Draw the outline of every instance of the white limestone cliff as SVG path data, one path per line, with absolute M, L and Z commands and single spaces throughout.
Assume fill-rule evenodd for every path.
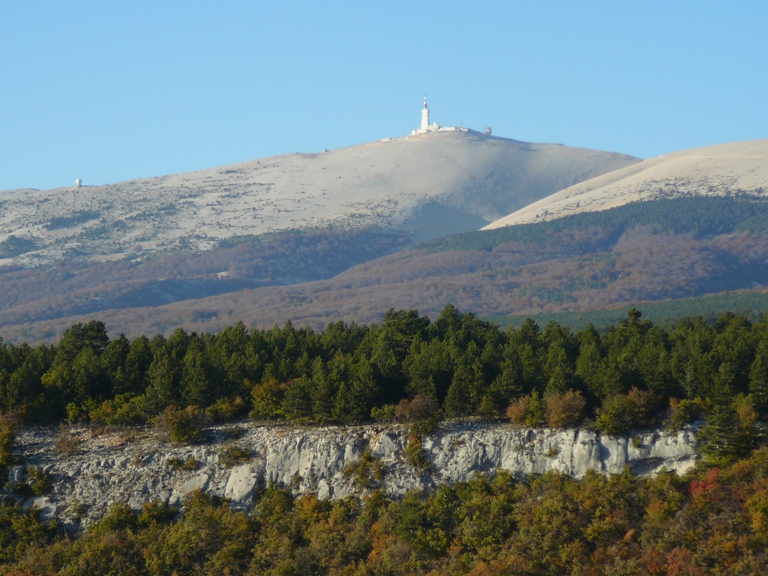
M 581 479 L 591 470 L 604 474 L 621 473 L 626 465 L 638 474 L 655 474 L 665 468 L 682 474 L 698 461 L 697 442 L 691 429 L 668 435 L 660 430 L 641 433 L 630 438 L 601 435 L 591 430 L 520 429 L 507 424 L 451 423 L 425 438 L 422 445 L 430 470 L 418 470 L 406 462 L 407 429 L 400 426 L 313 427 L 261 426 L 249 423 L 211 428 L 211 442 L 202 445 L 181 447 L 162 443 L 151 430 L 112 431 L 99 434 L 85 428 L 71 429 L 68 442 L 61 443 L 59 430 L 27 428 L 18 433 L 15 450 L 24 463 L 11 468 L 9 482 L 24 482 L 29 466 L 34 466 L 53 476 L 53 491 L 25 502 L 43 509 L 43 516 L 56 516 L 69 527 L 83 526 L 101 517 L 110 506 L 121 501 L 137 509 L 147 502 L 158 501 L 178 505 L 187 493 L 198 490 L 229 499 L 233 506 L 245 509 L 254 502 L 255 489 L 271 483 L 291 487 L 296 494 L 315 492 L 321 498 L 341 498 L 366 492 L 353 475 L 345 474 L 346 468 L 359 462 L 366 451 L 378 461 L 384 473 L 380 485 L 390 496 L 399 497 L 411 489 L 420 490 L 467 480 L 478 473 L 508 470 L 517 476 L 556 471 Z M 234 445 L 249 456 L 230 468 L 222 462 L 221 450 Z M 190 470 L 177 465 L 191 460 Z

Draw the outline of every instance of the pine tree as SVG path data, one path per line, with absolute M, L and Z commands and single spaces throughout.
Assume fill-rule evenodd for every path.
M 699 439 L 701 443 L 701 452 L 709 459 L 717 463 L 726 462 L 745 454 L 748 448 L 745 436 L 741 430 L 739 418 L 731 403 L 733 395 L 729 382 L 733 376 L 733 367 L 724 362 L 721 368 L 710 396 L 713 406 L 699 435 Z
M 190 344 L 184 357 L 180 386 L 182 400 L 187 405 L 193 405 L 204 407 L 212 403 L 212 375 L 213 369 L 201 341 L 195 337 Z
M 759 419 L 764 421 L 768 420 L 768 351 L 765 344 L 761 343 L 758 348 L 756 356 L 751 368 L 749 376 L 749 391 L 752 396 L 753 405 L 757 413 Z
M 333 416 L 333 409 L 335 402 L 336 390 L 320 357 L 317 357 L 313 363 L 313 371 L 311 381 L 311 387 L 312 409 L 314 418 L 321 423 L 330 420 Z
M 478 359 L 468 352 L 460 358 L 444 402 L 445 411 L 450 416 L 459 416 L 473 414 L 480 404 L 481 399 L 485 394 L 485 384 L 481 365 Z
M 180 399 L 178 380 L 177 367 L 167 350 L 163 347 L 156 353 L 147 373 L 150 384 L 146 391 L 146 405 L 151 413 L 156 414 L 162 411 L 168 406 L 178 404 Z

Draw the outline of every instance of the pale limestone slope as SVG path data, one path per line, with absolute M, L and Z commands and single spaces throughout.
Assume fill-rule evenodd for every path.
M 567 186 L 640 161 L 627 155 L 548 144 L 533 144 L 487 136 L 471 131 L 454 131 L 402 137 L 313 154 L 288 154 L 195 172 L 77 189 L 0 191 L 0 243 L 12 235 L 37 242 L 35 249 L 12 259 L 0 260 L 0 264 L 38 265 L 71 258 L 108 259 L 142 257 L 155 252 L 210 249 L 222 238 L 304 227 L 377 225 L 408 230 L 417 240 L 476 229 L 500 217 Z M 54 220 L 79 216 L 83 221 L 79 222 Z
M 485 227 L 486 230 L 512 225 L 550 220 L 577 213 L 604 210 L 639 200 L 648 200 L 660 197 L 673 197 L 690 194 L 711 195 L 726 195 L 742 192 L 762 196 L 768 195 L 768 139 L 711 146 L 671 153 L 617 170 L 577 184 L 529 205 Z
M 185 495 L 195 490 L 228 499 L 233 507 L 248 508 L 254 503 L 255 489 L 271 483 L 291 489 L 296 494 L 314 493 L 323 499 L 365 495 L 371 491 L 358 485 L 344 470 L 358 462 L 366 451 L 379 461 L 385 473 L 380 488 L 393 497 L 402 497 L 410 490 L 422 491 L 469 480 L 477 474 L 486 474 L 505 469 L 517 477 L 554 471 L 577 478 L 585 477 L 591 471 L 603 474 L 621 474 L 626 467 L 641 475 L 655 475 L 664 469 L 684 473 L 696 464 L 698 444 L 693 428 L 670 434 L 659 430 L 638 433 L 633 437 L 600 435 L 594 431 L 570 429 L 521 429 L 505 424 L 447 423 L 425 437 L 422 446 L 431 468 L 425 472 L 407 464 L 404 452 L 408 442 L 407 426 L 271 427 L 241 422 L 235 445 L 248 451 L 252 457 L 235 467 L 226 467 L 220 460 L 220 451 L 234 441 L 221 438 L 233 427 L 217 427 L 208 431 L 217 441 L 199 446 L 169 446 L 143 430 L 107 432 L 94 437 L 91 430 L 71 429 L 71 435 L 81 441 L 75 453 L 63 454 L 56 450 L 57 429 L 26 428 L 19 432 L 14 448 L 22 464 L 10 468 L 10 481 L 26 481 L 28 466 L 33 465 L 54 476 L 53 492 L 26 502 L 40 508 L 44 517 L 56 517 L 70 528 L 98 520 L 118 501 L 138 510 L 151 501 L 178 505 Z M 200 464 L 196 470 L 175 470 L 167 461 L 172 458 L 185 462 L 192 458 Z M 75 510 L 85 508 L 85 516 Z

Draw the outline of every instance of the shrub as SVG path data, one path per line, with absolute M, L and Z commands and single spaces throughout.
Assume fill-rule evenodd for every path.
M 266 420 L 279 419 L 284 416 L 282 406 L 285 396 L 285 391 L 286 387 L 274 379 L 270 379 L 265 382 L 253 386 L 251 392 L 251 397 L 253 409 L 248 413 L 250 418 L 256 420 Z
M 669 430 L 675 432 L 690 424 L 695 420 L 703 417 L 707 409 L 706 405 L 700 398 L 692 399 L 686 399 L 679 401 L 673 398 L 670 398 L 671 416 L 665 427 Z
M 222 449 L 219 453 L 219 460 L 222 465 L 229 467 L 244 463 L 251 459 L 252 455 L 251 450 L 236 446 L 229 446 Z
M 15 426 L 11 419 L 0 414 L 0 468 L 4 468 L 12 463 L 12 457 L 11 450 L 15 440 Z M 3 475 L 0 479 L 0 483 L 1 481 L 7 475 Z
M 142 507 L 142 511 L 138 517 L 138 526 L 145 527 L 167 524 L 175 517 L 178 511 L 166 503 L 156 501 L 147 503 Z
M 530 395 L 526 395 L 511 403 L 507 409 L 506 413 L 513 423 L 523 425 L 525 424 L 528 413 L 531 396 Z
M 440 410 L 438 403 L 431 397 L 424 393 L 420 393 L 411 400 L 405 399 L 401 400 L 395 408 L 395 416 L 398 421 L 403 422 L 414 422 L 433 418 Z
M 179 458 L 170 458 L 166 460 L 166 464 L 170 466 L 173 470 L 180 471 L 193 471 L 198 469 L 201 463 L 193 457 L 191 457 L 185 461 L 184 461 Z
M 364 488 L 373 488 L 378 486 L 384 476 L 384 469 L 380 461 L 372 455 L 370 451 L 366 450 L 362 455 L 361 459 L 346 466 L 343 472 L 345 478 L 355 477 L 357 485 Z
M 577 425 L 581 422 L 584 416 L 584 409 L 586 405 L 586 401 L 579 391 L 570 390 L 564 393 L 557 393 L 546 396 L 544 400 L 545 406 L 544 414 L 547 426 L 554 428 L 560 428 Z
M 190 406 L 183 410 L 170 405 L 159 415 L 156 421 L 157 426 L 162 433 L 166 434 L 170 441 L 177 444 L 192 444 L 200 441 L 202 437 L 202 428 L 204 420 L 201 411 L 195 406 Z
M 53 486 L 53 477 L 50 473 L 46 472 L 41 469 L 34 466 L 30 466 L 27 471 L 28 477 L 28 483 L 33 495 L 40 496 L 49 492 Z
M 412 423 L 411 432 L 418 436 L 434 431 L 441 416 L 441 411 L 437 402 L 431 397 L 424 393 L 420 393 L 411 400 L 403 399 L 395 408 L 395 417 L 398 421 Z
M 71 455 L 76 453 L 83 441 L 79 436 L 74 433 L 64 425 L 61 425 L 58 437 L 57 438 L 54 443 L 54 450 L 59 455 Z
M 396 420 L 396 409 L 395 405 L 390 404 L 379 407 L 373 407 L 371 411 L 371 418 L 375 421 L 381 423 L 390 423 Z
M 218 400 L 206 409 L 205 413 L 208 419 L 214 422 L 223 422 L 232 420 L 246 414 L 247 410 L 247 405 L 244 399 L 239 396 L 233 399 L 223 398 Z
M 67 413 L 66 421 L 71 424 L 79 423 L 85 421 L 87 417 L 87 411 L 83 409 L 75 403 L 71 402 L 66 405 L 65 409 Z
M 97 533 L 103 533 L 111 531 L 131 529 L 136 527 L 138 518 L 136 513 L 126 504 L 119 503 L 112 506 L 107 513 L 91 530 Z
M 536 391 L 531 394 L 520 398 L 511 404 L 507 409 L 507 415 L 514 423 L 534 427 L 541 426 L 544 420 L 545 410 L 544 404 Z
M 112 400 L 106 400 L 100 404 L 88 410 L 88 416 L 91 422 L 111 426 L 127 426 L 141 423 L 146 419 L 144 418 L 145 408 L 144 396 L 138 396 L 134 394 L 127 393 L 118 395 Z M 77 411 L 70 412 L 70 404 L 67 408 L 72 417 L 77 417 Z
M 243 437 L 246 433 L 246 431 L 243 427 L 233 426 L 228 428 L 221 430 L 222 435 L 225 440 L 234 440 Z
M 642 391 L 633 387 L 627 395 L 614 395 L 607 398 L 604 402 L 595 425 L 601 432 L 614 435 L 627 433 L 630 429 L 650 426 L 653 422 L 653 409 L 655 404 L 652 394 L 646 391 Z
M 550 447 L 545 454 L 546 457 L 551 459 L 556 457 L 559 453 L 559 450 L 555 447 Z
M 424 471 L 429 471 L 431 468 L 431 464 L 424 449 L 423 448 L 421 439 L 414 435 L 409 435 L 408 442 L 404 452 L 407 463 L 414 468 Z

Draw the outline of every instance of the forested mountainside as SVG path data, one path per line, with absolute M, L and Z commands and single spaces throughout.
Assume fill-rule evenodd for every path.
M 329 280 L 282 287 L 267 287 L 155 308 L 102 311 L 99 316 L 111 330 L 135 336 L 142 333 L 163 332 L 169 335 L 178 325 L 197 330 L 217 330 L 241 320 L 247 324 L 266 328 L 289 318 L 298 326 L 311 326 L 318 329 L 336 321 L 376 322 L 388 308 L 415 308 L 435 319 L 447 302 L 485 317 L 501 315 L 527 315 L 545 312 L 580 311 L 756 288 L 768 284 L 768 204 L 752 197 L 691 197 L 630 204 L 601 212 L 581 214 L 546 222 L 447 237 L 361 264 Z M 57 337 L 71 323 L 88 321 L 85 315 L 27 324 L 22 316 L 4 327 L 5 338 L 34 340 Z
M 409 234 L 375 227 L 347 229 L 316 229 L 290 230 L 255 236 L 239 236 L 220 241 L 215 250 L 199 252 L 192 251 L 143 260 L 120 260 L 100 262 L 62 261 L 51 267 L 28 268 L 20 266 L 10 266 L 0 269 L 0 326 L 48 320 L 81 314 L 91 314 L 108 309 L 127 309 L 195 299 L 262 286 L 286 285 L 330 278 L 353 266 L 404 248 L 410 243 Z M 12 237 L 0 244 L 0 250 L 12 250 L 18 239 Z
M 117 502 L 101 521 L 74 537 L 64 533 L 56 517 L 46 519 L 16 503 L 30 494 L 45 495 L 54 482 L 47 469 L 28 468 L 26 478 L 5 485 L 0 511 L 0 562 L 7 573 L 236 574 L 555 574 L 567 573 L 672 574 L 755 574 L 767 569 L 768 453 L 762 447 L 768 411 L 768 317 L 755 323 L 728 313 L 713 323 L 687 318 L 668 331 L 652 324 L 635 310 L 603 334 L 591 328 L 574 333 L 553 322 L 542 329 L 532 321 L 505 332 L 473 315 L 448 306 L 434 322 L 414 311 L 389 311 L 381 324 L 362 326 L 334 324 L 320 333 L 287 325 L 264 331 L 234 325 L 217 334 L 174 333 L 172 337 L 110 338 L 99 321 L 71 327 L 57 345 L 0 345 L 0 466 L 18 466 L 13 447 L 21 423 L 89 422 L 94 426 L 120 426 L 153 420 L 174 443 L 206 442 L 205 422 L 237 418 L 248 412 L 254 419 L 307 423 L 399 420 L 410 424 L 404 459 L 416 470 L 431 466 L 422 444 L 443 416 L 506 417 L 521 425 L 562 427 L 576 424 L 611 435 L 661 422 L 670 431 L 698 420 L 702 463 L 683 477 L 667 472 L 642 479 L 629 471 L 611 476 L 588 473 L 581 481 L 553 472 L 516 479 L 503 470 L 393 500 L 374 488 L 384 470 L 374 454 L 365 453 L 343 472 L 368 489 L 368 496 L 325 501 L 314 494 L 295 496 L 289 486 L 270 485 L 255 489 L 251 508 L 235 511 L 219 498 L 193 491 L 180 507 L 164 501 L 147 503 L 141 511 Z M 76 451 L 75 439 L 64 428 L 57 450 Z M 246 455 L 232 447 L 219 456 L 237 465 Z M 169 461 L 168 466 L 193 467 L 198 461 Z
M 427 430 L 444 417 L 508 417 L 520 423 L 558 427 L 593 419 L 598 430 L 613 434 L 657 424 L 667 417 L 678 427 L 706 415 L 718 422 L 703 450 L 725 457 L 743 454 L 755 440 L 754 421 L 768 419 L 768 319 L 753 324 L 740 315 L 726 314 L 714 324 L 688 319 L 669 331 L 642 319 L 637 310 L 603 334 L 590 327 L 576 334 L 551 321 L 542 331 L 533 321 L 503 333 L 494 325 L 448 306 L 434 322 L 414 311 L 388 311 L 382 323 L 363 326 L 335 323 L 320 333 L 288 324 L 268 330 L 247 330 L 241 323 L 216 334 L 197 334 L 178 329 L 170 338 L 142 336 L 130 341 L 122 335 L 110 340 L 102 323 L 96 321 L 71 327 L 56 346 L 3 344 L 0 348 L 0 405 L 3 411 L 29 423 L 90 422 L 112 425 L 139 424 L 157 419 L 195 435 L 194 422 L 225 420 L 250 414 L 253 418 L 270 421 L 355 423 L 370 420 L 421 420 Z
M 768 293 L 765 288 L 751 289 L 697 297 L 665 300 L 657 302 L 644 302 L 637 305 L 622 306 L 617 308 L 590 310 L 579 312 L 555 312 L 526 315 L 499 315 L 486 318 L 503 328 L 522 325 L 525 321 L 530 319 L 543 326 L 549 322 L 554 321 L 573 330 L 581 330 L 590 325 L 601 331 L 619 322 L 634 307 L 642 308 L 644 317 L 663 327 L 672 328 L 681 318 L 695 316 L 710 321 L 714 321 L 728 311 L 733 311 L 752 321 L 758 320 L 768 312 Z

